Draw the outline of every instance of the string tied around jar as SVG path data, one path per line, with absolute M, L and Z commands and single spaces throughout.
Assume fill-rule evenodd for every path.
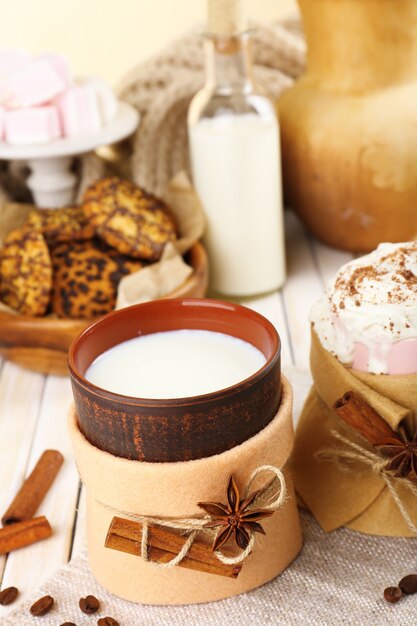
M 231 501 L 236 511 L 231 511 L 229 517 L 225 514 L 216 523 L 216 518 L 210 514 L 200 517 L 166 518 L 162 517 L 142 515 L 134 512 L 119 510 L 99 500 L 99 504 L 116 515 L 141 524 L 140 555 L 146 562 L 161 568 L 169 568 L 177 566 L 188 554 L 193 544 L 199 535 L 205 535 L 210 538 L 213 548 L 213 553 L 217 560 L 226 565 L 239 565 L 247 558 L 252 551 L 256 541 L 255 532 L 265 533 L 258 523 L 253 519 L 268 517 L 274 514 L 283 504 L 287 496 L 286 482 L 282 470 L 272 465 L 261 465 L 253 471 L 243 492 L 243 498 L 240 499 L 233 477 L 230 477 L 228 489 L 232 489 L 230 493 Z M 177 531 L 181 536 L 186 536 L 186 540 L 177 554 L 169 560 L 163 563 L 153 560 L 149 554 L 149 535 L 151 526 L 157 526 Z M 228 533 L 228 539 L 235 531 L 235 537 L 241 536 L 236 533 L 240 523 L 244 528 L 245 543 L 238 543 L 241 550 L 238 554 L 231 556 L 226 555 L 220 548 L 216 548 L 216 532 L 218 526 L 232 529 Z M 257 478 L 262 474 L 267 472 L 272 473 L 273 477 L 265 487 L 251 494 L 251 488 Z M 232 497 L 233 487 L 230 486 L 232 481 L 236 490 L 237 501 Z M 245 507 L 245 511 L 240 518 L 238 509 L 239 505 Z M 202 509 L 205 505 L 218 503 L 199 503 Z M 262 509 L 257 508 L 262 504 Z
M 335 462 L 345 470 L 349 472 L 349 463 L 357 461 L 367 466 L 383 480 L 404 521 L 411 532 L 417 535 L 417 526 L 413 521 L 403 502 L 398 489 L 400 485 L 410 492 L 413 496 L 417 497 L 417 485 L 410 479 L 405 477 L 395 476 L 393 471 L 389 469 L 389 459 L 376 452 L 372 451 L 353 441 L 336 430 L 331 430 L 331 436 L 345 446 L 342 448 L 329 448 L 323 449 L 316 453 L 316 458 L 323 461 L 330 460 Z

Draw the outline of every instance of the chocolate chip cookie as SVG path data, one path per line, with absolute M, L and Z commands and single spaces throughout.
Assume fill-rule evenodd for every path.
M 84 196 L 83 206 L 86 216 L 95 229 L 97 235 L 109 245 L 117 249 L 120 253 L 151 261 L 158 261 L 166 243 L 176 239 L 176 226 L 174 218 L 163 201 L 147 193 L 132 182 L 113 177 L 99 180 L 88 188 Z
M 114 309 L 116 301 L 118 284 L 124 276 L 140 269 L 143 265 L 140 261 L 125 256 L 112 249 L 99 239 L 94 239 L 89 241 L 75 242 L 63 242 L 51 248 L 51 252 L 54 275 L 52 298 L 52 312 L 59 317 L 67 317 L 77 319 L 91 319 L 109 312 Z
M 33 316 L 40 316 L 44 315 L 48 307 L 52 285 L 52 265 L 47 244 L 42 234 L 25 226 L 10 231 L 6 238 L 0 254 L 0 300 L 22 314 Z
M 30 212 L 27 218 L 27 225 L 43 234 L 48 243 L 64 241 L 74 241 L 91 239 L 94 235 L 94 228 L 88 220 L 81 206 L 69 206 L 56 209 L 35 209 Z

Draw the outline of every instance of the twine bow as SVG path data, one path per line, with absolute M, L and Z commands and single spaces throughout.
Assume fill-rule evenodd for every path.
M 183 518 L 166 518 L 149 516 L 118 510 L 100 501 L 103 507 L 119 515 L 142 524 L 141 547 L 141 555 L 144 560 L 158 567 L 169 568 L 176 566 L 185 558 L 199 533 L 213 536 L 213 529 L 204 527 L 211 518 L 208 514 L 202 518 L 197 517 Z M 152 524 L 176 530 L 183 534 L 189 534 L 183 546 L 176 556 L 164 563 L 158 563 L 150 559 L 148 552 L 148 546 L 149 528 Z M 253 471 L 244 491 L 244 497 L 247 497 L 255 480 L 262 473 L 271 471 L 275 476 L 268 486 L 259 494 L 255 502 L 266 499 L 263 509 L 274 512 L 281 507 L 286 497 L 287 490 L 284 475 L 280 469 L 271 465 L 263 465 Z M 242 563 L 252 551 L 255 541 L 254 533 L 250 531 L 250 539 L 246 548 L 236 556 L 230 557 L 226 555 L 219 549 L 214 552 L 217 559 L 224 564 L 233 565 Z
M 398 492 L 397 487 L 400 485 L 407 489 L 412 495 L 417 496 L 417 486 L 410 479 L 401 477 L 394 477 L 392 471 L 387 469 L 390 461 L 375 452 L 374 452 L 352 441 L 347 437 L 332 429 L 331 433 L 333 437 L 345 445 L 346 449 L 336 448 L 330 448 L 321 450 L 316 453 L 316 458 L 323 460 L 346 461 L 344 462 L 357 461 L 369 466 L 375 474 L 379 475 L 384 482 L 390 493 L 403 519 L 411 532 L 417 535 L 417 528 L 404 505 Z

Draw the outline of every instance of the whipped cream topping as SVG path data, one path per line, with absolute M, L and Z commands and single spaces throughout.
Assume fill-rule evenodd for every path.
M 384 243 L 371 253 L 348 263 L 342 267 L 334 279 L 330 282 L 324 295 L 313 307 L 310 319 L 324 347 L 346 365 L 352 365 L 356 344 L 362 344 L 369 350 L 368 371 L 377 374 L 388 373 L 388 357 L 393 344 L 408 339 L 417 338 L 417 241 L 397 244 Z

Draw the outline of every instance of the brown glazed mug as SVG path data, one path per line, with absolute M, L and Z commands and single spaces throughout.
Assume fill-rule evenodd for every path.
M 261 315 L 245 307 L 212 299 L 173 299 L 153 301 L 114 311 L 91 324 L 74 340 L 70 348 L 68 362 L 79 426 L 87 440 L 100 449 L 123 458 L 152 462 L 166 462 L 185 461 L 215 455 L 238 445 L 256 434 L 270 422 L 278 410 L 281 394 L 280 371 L 280 339 L 273 325 Z M 263 367 L 250 377 L 228 388 L 198 396 L 170 399 L 143 399 L 121 395 L 98 387 L 84 378 L 85 372 L 96 357 L 117 344 L 140 335 L 179 329 L 201 329 L 229 334 L 252 344 L 264 354 L 266 361 Z

